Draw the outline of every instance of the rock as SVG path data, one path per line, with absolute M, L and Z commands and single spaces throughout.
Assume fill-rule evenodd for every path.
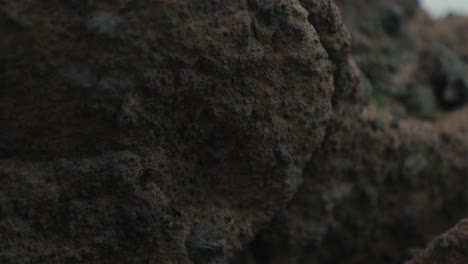
M 78 66 L 74 65 L 70 65 L 68 66 L 64 66 L 60 71 L 61 75 L 69 85 L 80 88 L 87 88 L 87 89 L 91 88 L 95 86 L 97 82 L 97 77 L 88 70 L 87 69 L 83 69 Z
M 468 102 L 468 73 L 462 61 L 451 51 L 444 45 L 436 42 L 429 45 L 426 49 L 422 51 L 420 58 L 420 66 L 428 77 L 433 89 L 436 94 L 440 105 L 445 109 L 451 109 L 462 106 Z
M 463 220 L 446 233 L 435 239 L 429 244 L 427 248 L 412 260 L 405 263 L 407 264 L 463 264 L 468 262 L 468 256 L 466 253 L 468 249 L 468 220 Z
M 217 255 L 221 255 L 223 253 L 223 249 L 226 245 L 225 236 L 225 232 L 222 226 L 210 224 L 204 224 L 196 223 L 192 228 L 188 237 L 186 243 L 187 250 L 190 257 L 194 264 L 203 263 L 207 263 L 211 260 Z
M 379 117 L 374 118 L 370 123 L 372 128 L 372 129 L 376 130 L 380 130 L 385 128 L 385 124 L 384 120 L 383 120 Z
M 433 42 L 433 41 L 442 43 L 446 44 L 449 49 L 456 53 L 461 60 L 466 64 L 468 61 L 468 54 L 467 43 L 468 39 L 466 37 L 467 33 L 468 33 L 466 25 L 468 22 L 468 18 L 465 16 L 459 16 L 453 15 L 443 18 L 439 19 L 435 22 L 430 23 L 427 28 L 422 30 L 423 31 L 419 33 L 422 35 L 422 40 L 425 43 Z
M 385 109 L 361 108 L 367 88 L 359 87 L 358 67 L 353 62 L 350 36 L 342 21 L 338 8 L 330 0 L 154 1 L 85 1 L 80 5 L 75 1 L 42 1 L 40 5 L 27 1 L 3 1 L 0 7 L 1 55 L 0 95 L 0 263 L 228 263 L 233 259 L 246 263 L 344 263 L 400 263 L 408 249 L 421 244 L 426 236 L 465 213 L 467 129 L 466 112 L 449 114 L 446 121 L 435 124 L 401 117 L 399 129 L 387 129 L 390 117 Z M 398 98 L 400 87 L 392 81 L 402 65 L 413 64 L 414 48 L 405 23 L 392 36 L 382 28 L 380 12 L 372 12 L 380 0 L 338 1 L 375 25 L 372 34 L 356 38 L 361 47 L 354 52 L 374 87 L 382 84 L 392 97 Z M 27 27 L 19 27 L 4 15 L 14 10 L 17 20 L 34 21 Z M 402 166 L 412 175 L 413 182 L 402 179 Z M 407 13 L 404 0 L 398 0 L 398 5 Z M 445 141 L 441 131 L 450 134 L 450 141 Z M 76 65 L 64 73 L 62 65 Z M 416 156 L 400 160 L 410 151 Z M 88 32 L 82 30 L 83 21 L 87 22 Z M 440 166 L 427 164 L 434 159 Z
M 0 74 L 1 83 L 6 84 L 0 94 L 0 182 L 1 203 L 0 234 L 0 262 L 5 263 L 184 263 L 199 262 L 225 263 L 248 244 L 290 200 L 301 182 L 302 172 L 312 152 L 320 147 L 333 113 L 342 109 L 354 109 L 355 74 L 348 64 L 349 38 L 334 4 L 316 0 L 300 1 L 281 0 L 265 1 L 177 1 L 92 1 L 82 6 L 75 1 L 46 1 L 40 4 L 21 1 L 8 1 L 0 5 L 0 15 L 16 9 L 18 17 L 35 21 L 28 30 L 12 30 L 10 23 L 0 17 L 0 51 L 10 56 L 0 58 L 2 69 L 8 69 L 8 74 Z M 309 21 L 311 12 L 318 14 L 313 24 Z M 78 27 L 84 22 L 89 35 Z M 192 226 L 194 218 L 205 224 Z M 11 203 L 17 210 L 9 210 Z M 56 65 L 73 65 L 60 68 Z M 345 92 L 334 95 L 339 89 Z
M 287 164 L 291 161 L 291 157 L 284 145 L 283 145 L 280 144 L 275 147 L 274 152 L 278 161 L 281 163 Z
M 404 159 L 403 166 L 403 170 L 402 172 L 405 177 L 411 178 L 417 176 L 428 166 L 428 162 L 424 156 L 420 154 L 411 154 L 413 155 L 409 155 Z
M 135 85 L 133 81 L 129 79 L 125 78 L 121 76 L 106 76 L 98 81 L 97 85 L 97 89 L 101 89 L 103 92 L 111 94 L 120 93 L 125 93 L 132 90 L 130 89 L 134 88 L 134 84 Z
M 114 38 L 118 36 L 119 32 L 119 27 L 122 23 L 122 19 L 119 17 L 111 15 L 100 15 L 92 18 L 88 21 L 87 26 L 89 31 L 93 33 L 98 35 L 103 36 L 110 38 Z
M 406 18 L 410 18 L 416 14 L 419 10 L 420 12 L 420 4 L 419 0 L 397 0 L 397 1 L 400 6 L 404 11 Z
M 362 119 L 351 118 L 333 127 L 322 148 L 315 152 L 304 172 L 303 182 L 291 203 L 275 217 L 269 228 L 259 234 L 247 253 L 257 253 L 261 256 L 256 263 L 322 263 L 339 263 L 350 264 L 373 263 L 386 264 L 401 263 L 409 257 L 410 250 L 419 246 L 450 222 L 455 221 L 467 214 L 466 189 L 466 152 L 468 145 L 466 130 L 467 126 L 466 110 L 450 117 L 451 121 L 441 122 L 436 125 L 412 119 L 400 119 L 400 129 L 383 129 L 375 130 L 371 125 L 377 117 L 387 121 L 392 116 L 387 112 L 371 112 L 372 106 L 363 111 Z M 444 133 L 440 128 L 445 126 L 450 127 L 450 133 L 458 139 L 446 143 L 439 137 Z M 437 150 L 432 149 L 436 141 Z
M 361 95 L 361 99 L 364 106 L 368 106 L 371 102 L 372 101 L 373 89 L 372 85 L 364 73 L 360 73 L 359 84 L 359 92 Z
M 383 29 L 390 35 L 396 35 L 400 33 L 402 25 L 403 25 L 405 17 L 405 13 L 403 8 L 397 4 L 391 2 L 387 2 L 382 5 L 382 7 L 378 9 L 381 11 L 381 21 Z
M 419 115 L 424 116 L 428 116 L 435 112 L 438 106 L 437 103 L 437 99 L 435 94 L 432 88 L 430 87 L 418 85 L 419 86 L 413 86 L 408 88 L 407 94 L 404 100 L 406 106 L 407 106 L 408 110 Z
M 409 1 L 395 0 L 389 1 L 377 0 L 359 1 L 351 3 L 343 0 L 336 0 L 343 12 L 344 19 L 353 36 L 353 53 L 359 66 L 375 88 L 380 90 L 393 99 L 392 104 L 402 104 L 411 112 L 424 116 L 434 108 L 432 95 L 425 89 L 415 88 L 406 93 L 407 87 L 426 86 L 432 87 L 436 100 L 436 109 L 451 110 L 465 105 L 468 97 L 467 88 L 467 74 L 463 61 L 464 47 L 462 38 L 458 35 L 463 35 L 463 18 L 438 21 L 431 21 L 427 14 L 419 7 L 418 1 L 414 0 Z M 459 58 L 453 51 L 459 52 Z M 441 43 L 448 43 L 450 48 Z M 453 30 L 450 25 L 454 26 Z
M 349 27 L 352 37 L 353 54 L 357 63 L 363 72 L 370 80 L 374 88 L 383 91 L 390 96 L 397 102 L 402 93 L 404 85 L 399 84 L 394 81 L 395 77 L 403 67 L 417 58 L 418 50 L 415 37 L 411 35 L 408 29 L 408 25 L 411 19 L 415 16 L 415 12 L 418 8 L 417 1 L 404 1 L 394 0 L 390 1 L 378 0 L 361 1 L 351 2 L 343 0 L 335 0 L 342 11 L 345 24 Z

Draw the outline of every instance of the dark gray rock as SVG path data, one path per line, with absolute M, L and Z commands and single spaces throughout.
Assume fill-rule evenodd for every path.
M 186 245 L 189 256 L 195 264 L 202 263 L 206 263 L 221 253 L 226 244 L 224 231 L 222 226 L 214 224 L 206 223 L 195 223 L 186 242 Z
M 417 176 L 426 169 L 427 166 L 429 165 L 427 159 L 421 154 L 411 154 L 406 157 L 403 163 L 403 168 L 402 172 L 405 177 L 413 177 Z
M 71 86 L 79 88 L 90 88 L 97 84 L 97 76 L 92 73 L 87 69 L 86 68 L 82 68 L 76 65 L 69 65 L 64 67 L 59 71 L 59 72 L 63 79 Z
M 100 15 L 102 16 L 97 16 L 92 18 L 88 21 L 87 26 L 89 31 L 98 35 L 105 36 L 105 37 L 114 38 L 118 36 L 119 32 L 119 27 L 122 22 L 122 20 L 120 17 L 111 15 Z
M 439 102 L 440 106 L 445 109 L 451 109 L 465 105 L 468 101 L 468 72 L 463 63 L 453 52 L 442 43 L 434 42 L 429 45 L 420 55 L 420 67 L 423 68 L 425 73 L 426 73 Z
M 420 85 L 416 85 L 408 88 L 408 94 L 404 97 L 404 102 L 408 109 L 408 110 L 417 114 L 426 116 L 432 114 L 437 108 L 437 99 L 435 94 L 431 87 Z
M 386 32 L 391 35 L 395 35 L 400 33 L 402 25 L 404 21 L 405 17 L 405 13 L 404 9 L 400 6 L 392 2 L 385 2 L 380 10 L 381 12 L 381 20 L 382 26 L 385 31 Z

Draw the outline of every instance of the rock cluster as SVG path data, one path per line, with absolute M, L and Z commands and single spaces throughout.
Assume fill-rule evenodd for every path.
M 463 27 L 467 21 L 463 18 L 451 17 L 438 21 L 432 20 L 426 12 L 420 8 L 417 1 L 404 1 L 396 0 L 388 1 L 378 0 L 346 1 L 336 0 L 341 9 L 345 23 L 349 28 L 353 37 L 353 54 L 365 77 L 370 83 L 379 104 L 386 106 L 390 104 L 401 111 L 414 115 L 427 118 L 435 118 L 438 113 L 448 111 L 465 106 L 468 102 L 467 96 L 468 90 L 468 85 L 467 81 L 468 71 L 466 67 L 463 35 L 467 35 Z
M 414 34 L 407 20 L 422 18 L 416 1 L 357 1 L 354 6 L 346 1 L 314 0 L 208 0 L 14 1 L 0 0 L 0 119 L 0 263 L 274 263 L 398 263 L 410 257 L 410 248 L 419 247 L 466 214 L 468 198 L 465 194 L 468 146 L 466 110 L 459 110 L 465 97 L 464 61 L 442 45 L 420 49 L 419 40 L 436 36 Z M 429 114 L 441 107 L 445 111 L 457 109 L 438 122 L 417 119 L 380 106 L 389 97 L 404 108 Z M 367 22 L 357 17 L 356 7 L 379 11 Z M 339 7 L 353 37 L 353 41 L 341 18 Z M 414 56 L 424 49 L 426 56 Z M 424 72 L 418 69 L 424 58 Z

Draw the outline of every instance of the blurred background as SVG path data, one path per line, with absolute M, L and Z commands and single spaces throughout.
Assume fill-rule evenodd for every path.
M 466 0 L 421 0 L 422 4 L 428 11 L 431 15 L 435 17 L 439 17 L 444 16 L 448 14 L 468 14 L 468 1 Z

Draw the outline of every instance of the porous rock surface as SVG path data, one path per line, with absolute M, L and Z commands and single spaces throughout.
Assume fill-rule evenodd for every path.
M 333 2 L 328 0 L 236 0 L 196 1 L 192 0 L 74 1 L 0 1 L 0 28 L 4 33 L 0 43 L 0 84 L 0 159 L 0 263 L 7 263 L 315 263 L 401 263 L 412 247 L 419 247 L 466 214 L 466 156 L 468 149 L 466 110 L 461 110 L 436 123 L 400 117 L 372 105 L 363 111 L 363 103 L 368 102 L 369 90 L 358 83 L 360 70 L 351 55 L 350 37 Z M 389 20 L 396 14 L 389 8 Z
M 407 264 L 459 264 L 468 263 L 468 220 L 463 220 L 450 230 L 441 236 L 434 239 L 425 250 L 418 255 L 414 260 L 407 262 Z
M 332 114 L 332 98 L 336 88 L 334 82 L 334 61 L 345 64 L 347 51 L 341 49 L 341 41 L 349 47 L 345 30 L 333 5 L 326 17 L 318 16 L 316 22 L 334 29 L 327 36 L 327 46 L 337 54 L 331 56 L 308 17 L 321 1 L 307 1 L 307 7 L 297 0 L 201 1 L 0 1 L 1 57 L 0 119 L 2 126 L 0 134 L 0 263 L 221 263 L 243 248 L 274 214 L 285 206 L 297 189 L 305 163 L 323 140 L 328 122 Z
M 365 263 L 398 264 L 409 258 L 429 241 L 465 216 L 468 212 L 466 165 L 468 123 L 466 110 L 453 113 L 443 121 L 435 123 L 413 119 L 396 120 L 391 113 L 369 108 L 358 118 L 346 118 L 331 129 L 322 146 L 313 155 L 304 172 L 304 180 L 292 202 L 274 218 L 269 228 L 258 236 L 251 247 L 252 255 L 257 255 L 256 263 L 331 263 L 359 264 Z
M 304 180 L 292 201 L 281 213 L 277 214 L 267 229 L 259 234 L 238 263 L 353 263 L 401 263 L 412 256 L 435 236 L 467 215 L 468 201 L 465 194 L 466 186 L 468 123 L 466 108 L 457 110 L 440 119 L 426 120 L 400 112 L 399 108 L 379 106 L 375 101 L 361 113 L 354 108 L 347 111 L 336 111 L 328 127 L 324 142 L 314 153 L 303 174 Z M 342 9 L 344 19 L 350 27 L 354 43 L 367 42 L 366 47 L 353 46 L 352 50 L 359 66 L 364 65 L 357 92 L 360 96 L 357 102 L 368 103 L 368 93 L 378 89 L 376 83 L 387 84 L 394 99 L 407 107 L 411 105 L 405 100 L 407 93 L 416 90 L 419 103 L 428 89 L 431 100 L 438 100 L 429 112 L 438 107 L 445 107 L 443 93 L 437 90 L 464 89 L 463 85 L 453 85 L 466 75 L 459 57 L 442 44 L 430 42 L 423 46 L 419 43 L 420 37 L 413 34 L 409 20 L 424 18 L 420 26 L 425 26 L 427 18 L 413 1 L 371 1 L 336 1 Z M 382 28 L 385 21 L 381 14 L 390 5 L 401 11 L 400 25 L 397 31 L 389 32 Z M 356 28 L 361 23 L 368 23 L 378 31 L 373 36 L 359 39 L 362 29 Z M 365 87 L 366 73 L 377 74 L 370 81 L 369 87 Z M 347 105 L 345 100 L 337 100 L 339 106 Z M 356 63 L 349 61 L 347 67 L 356 67 Z M 346 82 L 349 86 L 355 78 L 347 78 Z M 411 46 L 404 42 L 413 37 Z M 437 80 L 447 80 L 447 83 L 437 84 Z M 420 67 L 415 73 L 412 69 L 416 66 Z M 465 102 L 455 105 L 461 107 Z M 405 58 L 405 52 L 411 56 Z M 393 63 L 392 68 L 386 63 Z

